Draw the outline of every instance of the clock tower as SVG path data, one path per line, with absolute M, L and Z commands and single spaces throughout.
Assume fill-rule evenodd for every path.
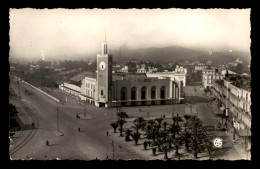
M 112 56 L 111 54 L 107 54 L 107 47 L 106 38 L 105 40 L 102 44 L 101 49 L 102 49 L 101 54 L 97 54 L 97 87 L 98 99 L 96 102 L 96 106 L 101 107 L 105 106 L 106 107 L 111 107 L 112 101 L 112 60 Z

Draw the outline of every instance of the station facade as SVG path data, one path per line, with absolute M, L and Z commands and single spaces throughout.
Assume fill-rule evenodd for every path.
M 164 78 L 156 77 L 146 77 L 148 76 L 143 74 L 119 73 L 112 73 L 112 62 L 113 56 L 107 53 L 107 43 L 103 41 L 101 54 L 97 54 L 97 71 L 91 76 L 86 76 L 83 78 L 79 92 L 80 92 L 79 98 L 98 107 L 109 107 L 132 106 L 140 106 L 169 104 L 178 103 L 180 98 L 181 85 L 173 80 L 173 78 L 168 77 Z

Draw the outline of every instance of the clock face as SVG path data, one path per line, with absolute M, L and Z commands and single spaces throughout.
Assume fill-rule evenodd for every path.
M 100 69 L 103 70 L 106 68 L 106 63 L 103 61 L 101 61 L 99 65 Z

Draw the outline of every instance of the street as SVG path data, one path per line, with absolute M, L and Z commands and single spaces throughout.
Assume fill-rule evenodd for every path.
M 112 109 L 98 108 L 92 105 L 75 102 L 65 103 L 64 104 L 58 103 L 32 88 L 22 83 L 16 84 L 12 79 L 10 86 L 16 94 L 20 91 L 22 103 L 28 106 L 31 113 L 38 124 L 36 124 L 37 128 L 26 130 L 27 134 L 30 130 L 34 130 L 35 134 L 31 136 L 28 142 L 17 151 L 11 154 L 12 159 L 37 159 L 41 160 L 46 159 L 70 159 L 91 160 L 97 158 L 103 160 L 107 158 L 112 159 L 113 157 L 112 140 L 114 145 L 114 159 L 143 159 L 148 160 L 159 159 L 163 159 L 163 154 L 154 157 L 151 152 L 146 152 L 141 150 L 140 146 L 133 146 L 133 144 L 125 142 L 123 137 L 119 137 L 118 132 L 114 134 L 110 123 L 116 120 L 116 108 Z M 125 128 L 130 127 L 135 117 L 142 116 L 146 119 L 153 119 L 165 115 L 166 121 L 171 119 L 173 113 L 175 114 L 184 115 L 191 106 L 194 111 L 188 113 L 195 113 L 199 116 L 206 126 L 213 129 L 215 124 L 219 123 L 218 109 L 215 104 L 210 105 L 206 103 L 199 103 L 191 105 L 166 105 L 156 106 L 134 107 L 126 107 L 120 108 L 130 116 L 125 124 Z M 232 143 L 232 139 L 223 131 L 213 131 L 213 137 L 221 137 L 223 140 L 223 148 L 215 152 L 214 159 L 236 160 L 241 158 Z M 25 89 L 34 92 L 32 96 L 25 93 Z M 86 106 L 86 116 L 84 119 L 84 106 Z M 48 140 L 50 145 L 46 146 L 46 140 Z M 64 97 L 69 97 L 69 94 L 64 94 Z M 77 114 L 82 118 L 76 119 Z M 105 135 L 108 130 L 109 136 Z M 69 99 L 74 99 L 72 95 Z M 141 107 L 141 113 L 139 110 Z M 80 127 L 80 133 L 78 130 Z

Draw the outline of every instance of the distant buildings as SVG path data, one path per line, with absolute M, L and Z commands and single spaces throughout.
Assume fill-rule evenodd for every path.
M 242 60 L 241 61 L 238 57 L 235 61 L 237 63 L 243 64 L 241 63 L 243 63 Z
M 40 65 L 30 65 L 30 70 L 34 70 L 37 69 L 35 70 L 40 69 Z
M 155 77 L 150 77 L 146 74 L 128 73 L 128 67 L 124 66 L 123 68 L 119 69 L 120 73 L 112 73 L 112 60 L 113 56 L 111 54 L 107 54 L 107 45 L 105 41 L 102 45 L 102 53 L 97 55 L 97 71 L 95 72 L 83 74 L 70 80 L 81 82 L 81 86 L 69 83 L 66 83 L 59 85 L 60 89 L 64 90 L 79 97 L 80 99 L 93 104 L 98 107 L 110 107 L 144 105 L 152 105 L 171 104 L 176 103 L 180 101 L 180 96 L 182 84 L 177 82 L 177 78 L 181 77 L 185 77 L 185 69 L 181 68 L 177 69 L 174 77 L 171 78 L 166 76 L 162 78 L 157 76 Z M 141 68 L 145 69 L 145 65 L 141 65 Z
M 128 66 L 126 66 L 122 67 L 122 68 L 117 70 L 117 72 L 124 73 L 128 73 Z
M 228 66 L 234 67 L 238 65 L 238 63 L 236 62 L 228 62 Z
M 165 78 L 169 78 L 173 81 L 177 82 L 180 86 L 186 86 L 187 69 L 182 67 L 181 65 L 179 68 L 178 64 L 175 69 L 175 71 L 169 72 L 153 72 L 155 73 L 148 72 L 146 73 L 147 77 L 155 77 L 163 79 Z
M 224 75 L 217 69 L 206 69 L 202 70 L 202 84 L 204 88 L 208 88 L 212 86 L 212 85 L 215 80 L 219 80 L 223 79 Z
M 148 67 L 148 72 L 157 72 L 159 70 L 157 68 L 153 67 Z
M 209 66 L 207 64 L 203 63 L 197 63 L 199 64 L 195 65 L 194 70 L 194 72 L 201 71 L 207 68 Z
M 147 72 L 146 68 L 142 67 L 136 70 L 138 71 L 135 72 L 140 73 L 146 73 Z

